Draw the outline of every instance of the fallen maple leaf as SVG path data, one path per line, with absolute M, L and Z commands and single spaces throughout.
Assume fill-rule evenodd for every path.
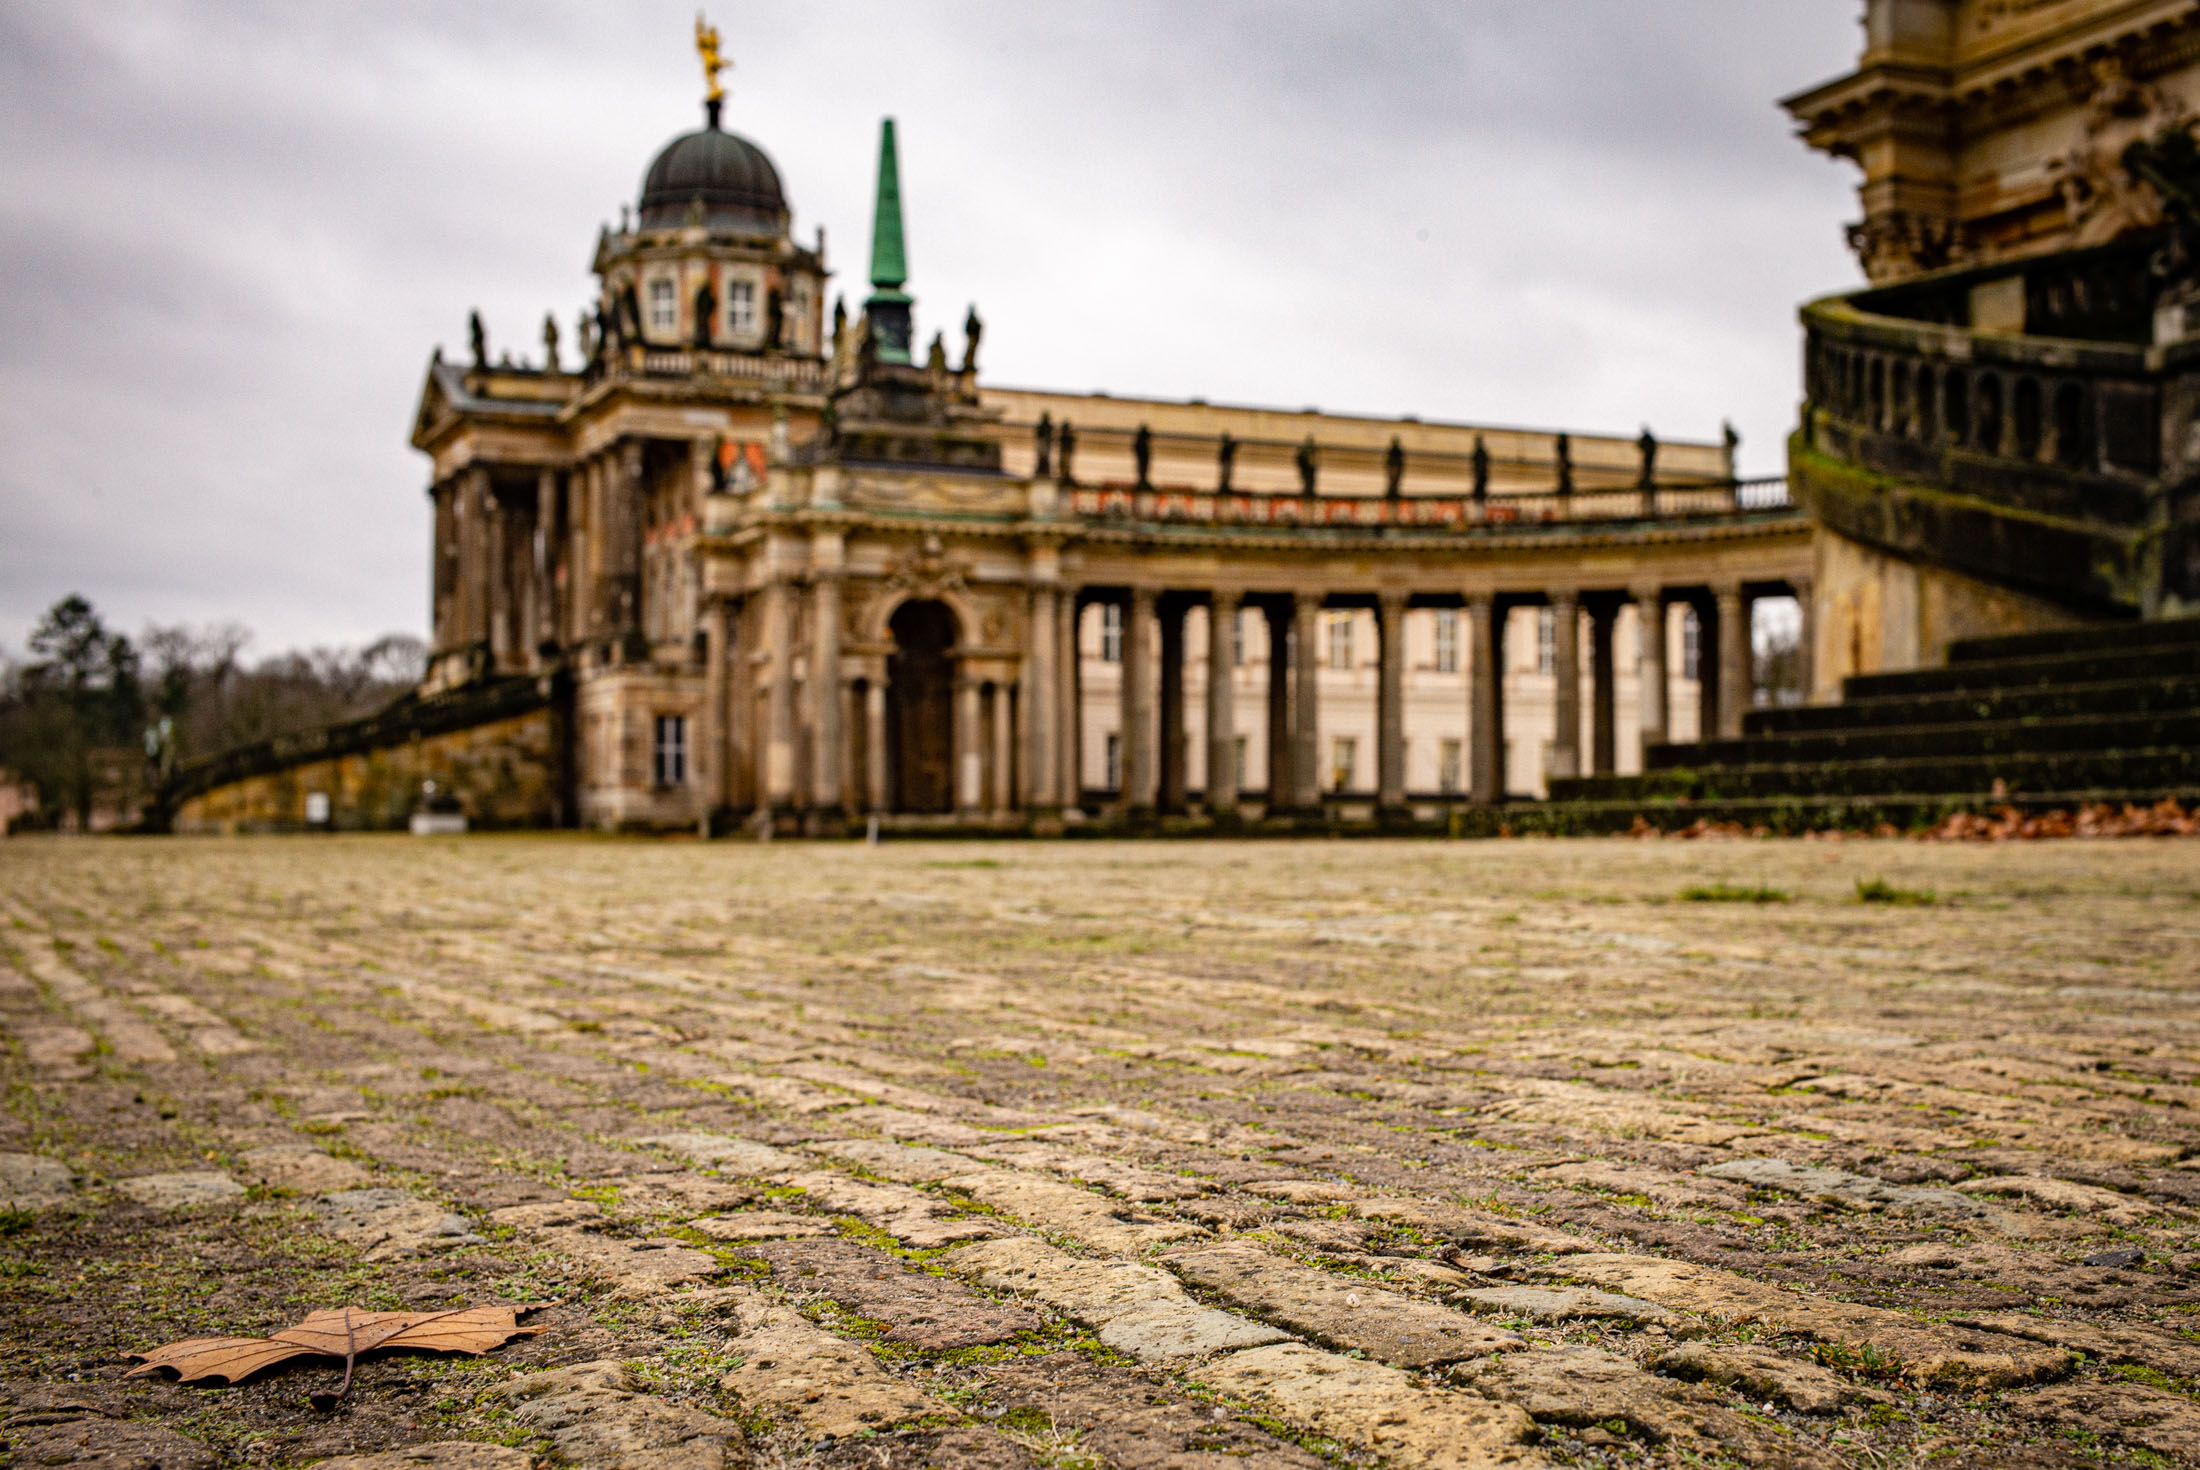
M 479 1354 L 498 1348 L 515 1337 L 536 1334 L 547 1329 L 518 1325 L 517 1315 L 557 1304 L 551 1303 L 473 1307 L 439 1312 L 370 1312 L 351 1307 L 311 1312 L 296 1326 L 266 1337 L 221 1337 L 184 1340 L 131 1356 L 141 1361 L 126 1377 L 172 1368 L 181 1382 L 219 1380 L 233 1385 L 273 1365 L 301 1356 L 342 1357 L 346 1365 L 344 1388 L 349 1385 L 353 1363 L 359 1355 L 373 1350 L 398 1349 Z

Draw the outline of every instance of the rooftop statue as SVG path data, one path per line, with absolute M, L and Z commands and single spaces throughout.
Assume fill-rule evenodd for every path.
M 545 367 L 547 371 L 554 374 L 562 371 L 559 354 L 560 335 L 554 314 L 546 313 L 543 326 L 543 339 L 545 347 Z
M 1310 497 L 1316 495 L 1319 460 L 1319 449 L 1311 433 L 1298 449 L 1296 459 L 1302 494 Z
M 473 366 L 477 369 L 486 369 L 488 365 L 488 350 L 485 328 L 479 311 L 475 310 L 469 313 L 469 337 Z
M 965 339 L 965 349 L 961 371 L 965 375 L 976 373 L 979 347 L 983 333 L 983 324 L 977 313 L 974 303 L 968 309 L 964 323 Z
M 695 41 L 705 74 L 707 86 L 706 101 L 713 104 L 723 102 L 724 90 L 719 81 L 719 72 L 731 65 L 722 59 L 718 29 L 708 25 L 703 14 L 698 12 L 696 23 Z
M 1053 426 L 1050 413 L 1043 411 L 1034 430 L 1035 464 L 1033 473 L 1035 478 L 1046 478 L 1051 472 L 1053 442 Z
M 1226 431 L 1221 436 L 1218 445 L 1218 491 L 1224 493 L 1230 492 L 1238 441 Z
M 1656 461 L 1659 447 L 1658 442 L 1651 430 L 1646 425 L 1637 443 L 1640 459 L 1638 484 L 1645 488 L 1654 482 Z
M 1489 490 L 1491 460 L 1483 436 L 1477 434 L 1472 459 L 1473 485 L 1473 498 L 1478 501 L 1486 499 Z
M 1152 453 L 1152 433 L 1148 425 L 1141 422 L 1134 437 L 1133 448 L 1136 471 L 1136 485 L 1144 489 L 1150 486 L 1150 472 Z
M 1386 494 L 1394 499 L 1402 494 L 1402 482 L 1406 464 L 1406 458 L 1401 438 L 1394 435 L 1385 457 Z

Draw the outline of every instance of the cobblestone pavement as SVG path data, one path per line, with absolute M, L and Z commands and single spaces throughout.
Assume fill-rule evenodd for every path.
M 2200 1464 L 2200 1140 L 2195 1012 L 2200 846 L 2175 841 L 1943 847 L 1906 843 L 717 844 L 521 838 L 0 843 L 0 1009 L 7 1107 L 0 1121 L 0 1429 L 14 1464 L 448 1466 L 722 1467 L 1515 1465 L 2016 1466 Z M 186 1336 L 266 1333 L 319 1306 L 405 1307 L 543 1301 L 543 1333 L 479 1359 L 374 1359 L 331 1411 L 308 1402 L 337 1372 L 296 1364 L 232 1389 L 123 1378 L 127 1353 Z

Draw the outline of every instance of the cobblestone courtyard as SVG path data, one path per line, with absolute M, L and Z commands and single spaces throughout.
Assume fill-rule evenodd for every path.
M 0 1149 L 0 1412 L 13 1461 L 179 1467 L 383 1455 L 387 1466 L 896 1467 L 1664 1464 L 2033 1466 L 2200 1463 L 2196 988 L 2200 846 L 2179 842 L 2005 844 L 1667 842 L 703 845 L 522 838 L 19 842 L 0 844 L 0 1007 L 8 1098 Z M 482 1358 L 370 1358 L 332 1410 L 308 1404 L 341 1367 L 290 1365 L 233 1388 L 123 1378 L 128 1355 L 181 1337 L 269 1333 L 317 1307 L 426 1308 L 486 1301 L 557 1302 L 528 1320 L 548 1330 Z

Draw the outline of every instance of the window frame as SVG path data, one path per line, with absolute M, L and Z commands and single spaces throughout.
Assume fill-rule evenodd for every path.
M 669 272 L 656 272 L 646 277 L 644 287 L 644 306 L 648 331 L 658 334 L 677 334 L 679 327 L 679 288 L 677 278 Z
M 685 713 L 659 713 L 654 716 L 652 753 L 653 784 L 660 789 L 674 789 L 688 784 L 692 767 L 689 758 L 687 719 Z
M 1434 612 L 1433 670 L 1441 674 L 1454 674 L 1460 671 L 1459 611 L 1454 608 L 1438 608 Z
M 759 334 L 760 312 L 758 283 L 750 276 L 736 275 L 725 278 L 722 317 L 724 329 L 729 337 L 737 339 L 753 338 Z M 741 315 L 736 315 L 736 307 L 741 308 Z
M 1100 603 L 1099 638 L 1099 656 L 1102 662 L 1120 664 L 1123 660 L 1123 642 L 1124 612 L 1121 604 L 1113 601 Z

